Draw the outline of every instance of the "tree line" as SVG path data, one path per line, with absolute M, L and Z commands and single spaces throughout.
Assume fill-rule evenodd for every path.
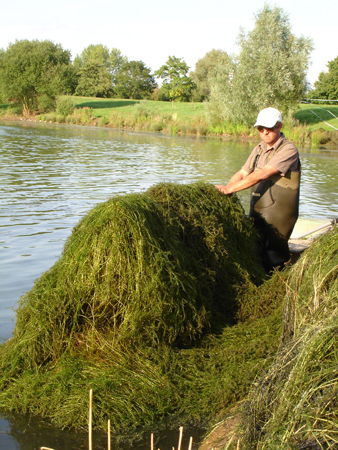
M 238 55 L 231 55 L 222 50 L 213 49 L 197 61 L 194 72 L 190 70 L 183 58 L 169 56 L 167 62 L 153 73 L 143 61 L 131 61 L 116 48 L 110 49 L 103 45 L 90 45 L 72 60 L 69 51 L 50 41 L 19 40 L 0 51 L 0 101 L 18 101 L 26 113 L 53 108 L 57 95 L 64 94 L 94 97 L 143 99 L 183 101 L 207 101 L 208 112 L 218 121 L 222 120 L 251 124 L 259 109 L 270 106 L 280 109 L 284 114 L 295 108 L 301 99 L 305 97 L 309 87 L 306 80 L 310 54 L 313 48 L 311 39 L 294 35 L 287 15 L 281 7 L 265 5 L 255 16 L 255 24 L 253 30 L 247 33 L 241 29 L 237 41 L 240 50 Z M 322 73 L 315 87 L 316 96 L 338 96 L 337 79 Z M 330 71 L 338 73 L 338 58 L 329 64 Z
M 173 56 L 169 56 L 167 63 L 153 74 L 143 61 L 130 61 L 116 48 L 109 50 L 105 45 L 90 45 L 71 61 L 71 54 L 60 45 L 47 40 L 43 41 L 35 40 L 17 40 L 14 44 L 10 44 L 6 50 L 0 49 L 0 100 L 5 101 L 15 101 L 21 104 L 25 113 L 41 110 L 47 111 L 55 106 L 55 98 L 61 94 L 69 94 L 77 96 L 134 99 L 151 99 L 185 101 L 190 101 L 197 86 L 188 75 L 189 68 L 183 59 Z M 163 81 L 161 89 L 155 79 L 155 75 Z

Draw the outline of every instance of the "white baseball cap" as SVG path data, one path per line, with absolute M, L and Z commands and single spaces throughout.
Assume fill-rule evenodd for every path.
M 254 126 L 261 126 L 265 127 L 270 128 L 274 127 L 277 122 L 282 122 L 282 116 L 280 112 L 277 109 L 269 107 L 260 111 L 258 115 L 257 120 Z

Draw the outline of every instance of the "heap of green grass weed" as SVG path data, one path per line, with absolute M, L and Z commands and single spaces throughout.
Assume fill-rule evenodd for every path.
M 245 433 L 246 449 L 313 449 L 336 448 L 338 444 L 338 279 L 338 230 L 336 229 L 315 242 L 305 253 L 290 272 L 285 299 L 283 344 L 270 368 L 258 381 L 251 393 L 251 398 L 246 406 L 244 420 L 247 424 Z
M 244 397 L 251 382 L 268 357 L 274 354 L 280 333 L 281 313 L 278 296 L 271 287 L 264 298 L 259 286 L 265 278 L 256 247 L 256 234 L 237 197 L 223 196 L 209 184 L 180 185 L 167 183 L 155 186 L 144 193 L 115 197 L 91 210 L 79 223 L 68 240 L 60 260 L 38 280 L 32 290 L 20 300 L 13 338 L 0 347 L 0 407 L 12 411 L 37 414 L 50 418 L 59 426 L 87 427 L 88 389 L 94 389 L 94 425 L 104 429 L 109 417 L 116 432 L 158 422 L 168 416 L 187 420 L 203 420 Z M 266 342 L 260 348 L 257 342 Z

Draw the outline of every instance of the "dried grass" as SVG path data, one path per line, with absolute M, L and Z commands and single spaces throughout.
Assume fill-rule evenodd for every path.
M 285 299 L 283 345 L 277 354 L 274 362 L 269 369 L 257 382 L 251 393 L 251 398 L 245 409 L 246 424 L 245 439 L 247 449 L 298 449 L 305 448 L 319 449 L 338 448 L 338 302 L 338 229 L 317 240 L 305 253 L 291 271 L 287 284 L 287 294 Z

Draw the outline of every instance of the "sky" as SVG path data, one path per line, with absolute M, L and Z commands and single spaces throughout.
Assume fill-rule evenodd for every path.
M 285 0 L 273 3 L 262 0 L 251 1 L 247 0 L 172 0 L 168 1 L 148 0 L 53 0 L 17 0 L 13 2 L 1 0 L 0 48 L 6 49 L 10 43 L 23 39 L 50 40 L 70 51 L 73 58 L 90 44 L 102 44 L 110 48 L 117 48 L 130 60 L 141 60 L 154 71 L 159 69 L 171 55 L 184 59 L 190 68 L 194 70 L 196 62 L 212 49 L 220 49 L 233 54 L 238 54 L 236 40 L 241 26 L 247 31 L 254 29 L 255 15 L 267 3 L 271 6 L 280 6 L 288 15 L 293 33 L 298 37 L 303 36 L 311 38 L 315 48 L 311 55 L 311 62 L 307 78 L 312 85 L 317 79 L 320 72 L 327 70 L 326 64 L 338 56 L 337 34 L 338 14 L 338 0 L 322 0 L 318 2 L 310 2 L 306 0 Z

